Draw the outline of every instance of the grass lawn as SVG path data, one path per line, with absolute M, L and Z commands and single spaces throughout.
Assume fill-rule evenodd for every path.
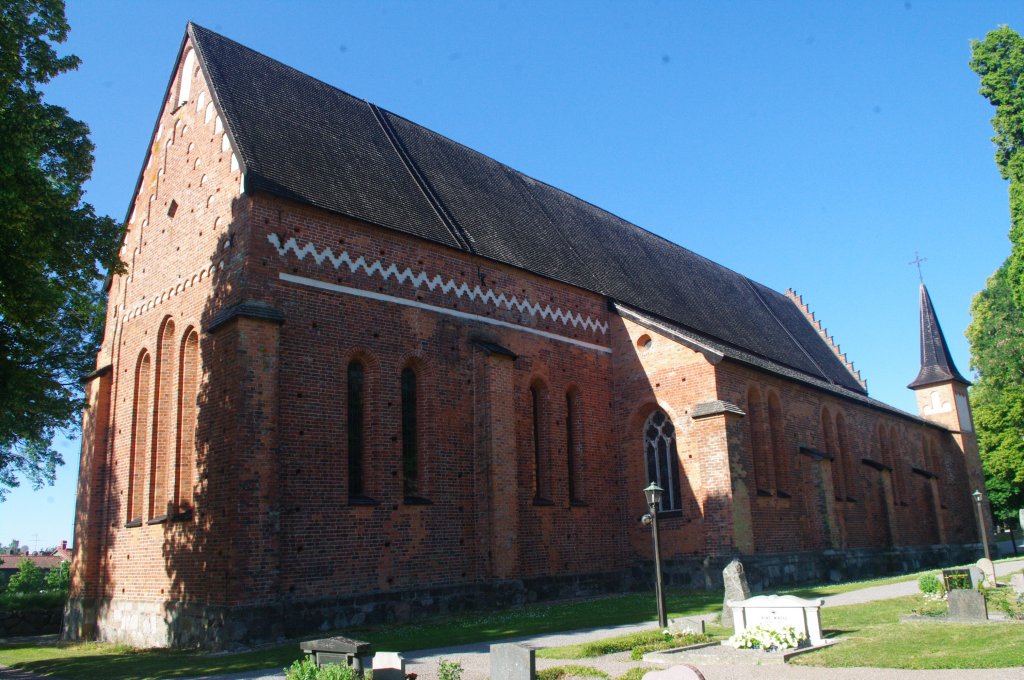
M 924 601 L 920 595 L 906 597 L 857 605 L 822 608 L 821 613 L 823 630 L 828 637 L 842 636 L 845 640 L 829 648 L 796 657 L 792 663 L 828 667 L 863 666 L 869 662 L 872 667 L 915 669 L 997 668 L 1024 665 L 1024 623 L 991 624 L 899 623 L 899 617 L 909 613 Z
M 591 627 L 611 626 L 655 620 L 653 593 L 637 593 L 589 600 L 526 606 L 515 610 L 492 613 L 473 613 L 441 619 L 433 619 L 428 623 L 369 627 L 344 631 L 345 635 L 374 643 L 377 647 L 399 652 Z M 282 645 L 239 654 L 213 655 L 196 652 L 134 649 L 126 646 L 95 643 L 49 645 L 45 646 L 25 643 L 0 645 L 0 664 L 74 680 L 83 679 L 123 680 L 141 678 L 170 678 L 286 667 L 299 657 L 298 639 Z M 723 598 L 720 592 L 670 590 L 665 595 L 670 616 L 684 616 L 715 611 Z

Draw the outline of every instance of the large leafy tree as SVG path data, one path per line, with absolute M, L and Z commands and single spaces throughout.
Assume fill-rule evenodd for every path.
M 53 47 L 66 39 L 69 30 L 62 0 L 3 0 L 0 4 L 0 306 L 0 499 L 24 477 L 37 487 L 54 479 L 57 466 L 63 462 L 50 443 L 58 431 L 74 431 L 83 405 L 79 379 L 90 371 L 101 327 L 103 296 L 99 283 L 103 272 L 118 268 L 119 225 L 110 218 L 97 216 L 92 206 L 83 201 L 83 183 L 90 177 L 93 160 L 87 125 L 70 117 L 65 108 L 45 103 L 39 86 L 80 64 L 74 55 L 59 56 Z
M 988 280 L 986 288 L 977 295 L 972 304 L 972 322 L 967 332 L 971 344 L 972 366 L 979 374 L 971 392 L 971 400 L 990 500 L 997 517 L 1009 521 L 1024 504 L 1024 81 L 1024 38 L 1008 27 L 1003 26 L 988 34 L 983 41 L 973 41 L 971 67 L 981 78 L 980 93 L 997 109 L 992 121 L 995 132 L 996 162 L 1003 177 L 1009 181 L 1011 251 L 1007 260 Z

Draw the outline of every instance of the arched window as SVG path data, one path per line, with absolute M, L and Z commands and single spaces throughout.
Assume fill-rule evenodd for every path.
M 128 488 L 127 519 L 128 523 L 141 522 L 143 511 L 143 492 L 145 481 L 145 453 L 149 441 L 151 364 L 149 354 L 144 350 L 139 357 L 135 374 L 135 388 L 133 400 L 133 406 Z
M 879 424 L 878 429 L 879 443 L 881 462 L 890 469 L 890 478 L 892 495 L 894 503 L 898 503 L 899 499 L 895 480 L 896 474 L 892 451 L 892 442 L 890 436 L 890 431 L 883 425 Z
M 364 409 L 365 375 L 364 365 L 359 360 L 353 360 L 348 364 L 347 375 L 347 391 L 348 461 L 348 485 L 350 498 L 364 498 L 364 478 L 363 474 L 364 452 L 364 424 L 365 418 Z
M 405 367 L 401 373 L 401 415 L 402 449 L 403 492 L 406 499 L 417 497 L 418 493 L 418 442 L 417 405 L 418 396 L 416 372 L 410 367 Z
M 187 512 L 191 508 L 193 500 L 193 483 L 196 453 L 196 444 L 195 440 L 199 375 L 198 333 L 193 329 L 187 330 L 181 346 L 178 379 L 178 416 L 179 428 L 173 484 L 173 504 L 177 513 Z
M 756 387 L 751 387 L 747 394 L 747 419 L 751 444 L 751 452 L 753 463 L 754 488 L 759 496 L 770 496 L 774 486 L 774 470 L 773 457 L 766 430 L 765 415 L 760 392 Z
M 184 104 L 189 100 L 190 94 L 191 83 L 193 75 L 195 60 L 195 50 L 189 49 L 185 56 L 184 63 L 181 73 L 179 87 L 177 105 L 179 106 Z
M 668 416 L 660 409 L 653 412 L 648 418 L 644 427 L 644 441 L 645 461 L 648 483 L 655 483 L 664 490 L 658 510 L 660 512 L 676 511 L 682 509 L 679 467 L 674 426 Z
M 169 318 L 164 321 L 158 336 L 156 362 L 156 383 L 154 393 L 152 449 L 151 453 L 149 489 L 150 493 L 148 512 L 149 519 L 167 516 L 170 498 L 168 481 L 172 474 L 171 466 L 173 462 L 171 452 L 177 439 L 174 396 L 175 385 L 173 380 L 174 364 L 174 345 L 175 323 Z
M 534 383 L 530 388 L 531 417 L 532 429 L 531 445 L 533 457 L 534 477 L 534 500 L 547 502 L 548 497 L 546 461 L 545 421 L 546 389 L 540 383 Z
M 821 425 L 825 451 L 833 457 L 831 466 L 834 496 L 836 500 L 842 500 L 846 497 L 844 471 L 842 457 L 838 444 L 831 414 L 827 407 L 823 407 L 821 414 Z
M 571 388 L 566 394 L 566 423 L 565 427 L 566 441 L 566 457 L 568 494 L 570 502 L 582 502 L 584 496 L 581 471 L 583 446 L 582 445 L 582 422 L 579 404 L 579 391 Z
M 790 483 L 789 468 L 790 460 L 786 453 L 783 416 L 780 400 L 774 392 L 770 392 L 768 396 L 768 416 L 771 446 L 773 454 L 776 491 L 777 496 L 786 498 L 790 497 L 789 490 Z
M 903 448 L 903 439 L 900 432 L 892 425 L 889 430 L 889 440 L 891 448 L 892 458 L 892 467 L 894 500 L 904 505 L 907 501 L 906 478 L 905 476 Z
M 849 439 L 844 415 L 840 412 L 836 414 L 837 454 L 838 458 L 844 467 L 844 475 L 846 499 L 852 502 L 857 496 L 858 492 L 857 479 L 857 473 L 850 448 Z

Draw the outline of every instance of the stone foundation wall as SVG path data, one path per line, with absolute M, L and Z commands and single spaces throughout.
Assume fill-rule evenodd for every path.
M 653 589 L 653 564 L 640 563 L 624 571 L 600 574 L 495 581 L 451 587 L 306 600 L 280 601 L 263 605 L 232 608 L 194 604 L 145 602 L 117 599 L 94 602 L 78 598 L 69 601 L 64 628 L 64 639 L 95 639 L 144 647 L 196 647 L 223 649 L 357 626 L 407 622 L 468 611 L 503 610 L 531 603 Z M 872 550 L 826 551 L 743 557 L 742 561 L 752 592 L 794 584 L 852 580 L 971 562 L 982 553 L 979 545 L 966 545 Z M 666 582 L 671 586 L 700 589 L 722 588 L 722 570 L 730 558 L 694 558 L 668 560 L 664 565 Z
M 828 550 L 766 555 L 748 555 L 740 557 L 751 591 L 755 593 L 790 585 L 860 580 L 945 566 L 970 563 L 982 556 L 981 544 L 965 544 L 875 549 Z M 663 566 L 665 580 L 669 586 L 702 589 L 723 588 L 722 571 L 732 557 L 708 559 L 694 558 L 667 561 Z M 653 566 L 633 569 L 635 580 L 644 583 L 653 583 Z
M 277 641 L 288 637 L 369 624 L 400 623 L 467 611 L 502 610 L 530 603 L 592 596 L 633 590 L 632 576 L 627 571 L 602 574 L 499 581 L 453 587 L 384 593 L 370 593 L 358 596 L 274 602 L 264 605 L 232 608 L 194 604 L 146 602 L 110 599 L 94 602 L 80 598 L 70 600 L 67 609 L 64 640 L 94 639 L 143 647 L 161 647 L 231 649 L 244 645 Z
M 8 611 L 0 613 L 0 638 L 23 636 L 51 634 L 59 633 L 61 629 L 62 612 L 60 608 L 50 609 L 28 609 L 17 611 Z

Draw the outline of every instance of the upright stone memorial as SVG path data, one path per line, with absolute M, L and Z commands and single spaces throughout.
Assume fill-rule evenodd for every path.
M 1015 592 L 1019 595 L 1024 594 L 1024 574 L 1020 573 L 1015 573 L 1011 578 L 1011 584 Z
M 980 569 L 983 574 L 987 586 L 991 587 L 995 587 L 997 583 L 993 561 L 983 557 L 976 562 L 977 569 Z
M 498 644 L 490 646 L 490 680 L 535 680 L 536 676 L 535 663 L 535 650 L 528 646 L 517 644 Z
M 948 591 L 947 596 L 949 611 L 948 619 L 958 621 L 988 621 L 987 607 L 983 593 L 976 590 L 958 589 Z
M 750 598 L 751 594 L 747 581 L 742 563 L 736 559 L 732 559 L 723 570 L 724 591 L 723 608 L 721 618 L 722 625 L 727 627 L 733 625 L 733 610 L 729 605 L 730 601 L 738 602 Z

